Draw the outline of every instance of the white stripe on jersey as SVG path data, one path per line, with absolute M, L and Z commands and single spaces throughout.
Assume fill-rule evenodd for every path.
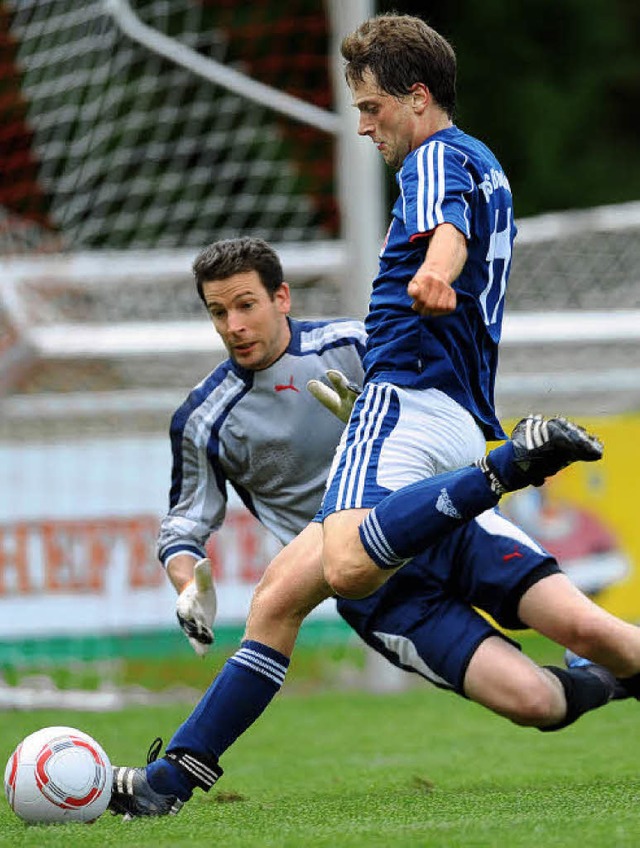
M 427 188 L 426 211 L 426 217 L 423 221 L 422 231 L 430 231 L 443 222 L 442 203 L 444 198 L 446 183 L 444 164 L 444 145 L 440 142 L 432 142 L 421 149 L 421 154 L 427 157 Z M 424 184 L 418 195 L 418 210 L 422 209 L 425 205 L 424 196 Z
M 425 184 L 424 169 L 424 159 L 425 147 L 419 149 L 417 160 L 418 181 L 417 202 L 417 229 L 420 233 L 425 231 L 424 188 Z M 406 222 L 406 207 L 403 210 L 403 218 Z
M 478 516 L 474 519 L 486 532 L 492 535 L 498 535 L 512 539 L 528 547 L 541 555 L 545 555 L 545 550 L 538 545 L 526 532 L 499 513 L 492 509 Z
M 439 224 L 444 222 L 444 219 L 442 211 L 442 203 L 444 199 L 446 183 L 445 177 L 444 158 L 445 147 L 443 143 L 438 142 L 437 147 L 438 169 L 438 194 L 435 209 L 436 222 Z
M 309 331 L 301 331 L 300 336 L 300 348 L 302 352 L 307 353 L 311 351 L 316 351 L 327 345 L 350 336 L 359 340 L 362 344 L 366 344 L 366 334 L 362 323 L 358 321 L 342 321 L 314 328 Z
M 418 187 L 417 191 L 416 232 L 429 232 L 445 220 L 442 209 L 442 205 L 445 199 L 446 187 L 445 152 L 447 145 L 439 141 L 434 141 L 418 149 L 417 156 Z M 471 238 L 471 229 L 470 225 L 471 211 L 464 193 L 461 198 L 464 205 L 463 215 L 466 223 L 466 237 Z M 403 200 L 403 220 L 407 220 L 405 199 L 402 190 L 402 183 L 399 179 Z M 473 180 L 469 174 L 469 192 L 473 191 Z M 469 159 L 465 156 L 465 166 Z
M 428 192 L 426 202 L 426 213 L 425 230 L 432 230 L 435 226 L 435 221 L 433 211 L 434 197 L 437 177 L 435 173 L 434 160 L 434 143 L 427 145 L 424 149 L 424 153 L 427 157 L 427 186 Z
M 406 200 L 402 178 L 402 172 L 399 172 L 398 177 L 398 181 L 400 192 L 402 199 L 402 220 L 406 223 L 407 219 Z M 382 247 L 381 252 L 381 256 L 384 251 L 386 240 Z
M 246 389 L 245 383 L 234 372 L 230 371 L 223 380 L 211 393 L 191 414 L 184 428 L 183 439 L 188 430 L 195 431 L 191 440 L 193 444 L 202 444 L 202 437 L 206 441 L 215 421 L 238 394 Z M 186 517 L 190 518 L 193 514 L 196 524 L 203 512 L 210 484 L 210 473 L 208 465 L 208 457 L 204 451 L 198 451 L 198 458 L 199 466 L 197 476 L 198 486 L 191 510 Z M 188 481 L 192 481 L 196 479 L 195 475 L 190 471 L 183 475 L 183 486 Z

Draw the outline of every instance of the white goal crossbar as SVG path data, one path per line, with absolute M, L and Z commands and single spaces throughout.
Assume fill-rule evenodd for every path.
M 172 280 L 189 284 L 193 251 L 158 251 L 91 252 L 0 260 L 0 304 L 23 345 L 40 358 L 70 359 L 84 356 L 98 358 L 140 356 L 154 356 L 160 353 L 222 353 L 222 348 L 206 319 L 160 321 L 70 322 L 61 319 L 51 322 L 34 320 L 25 292 L 33 282 L 44 289 L 65 286 L 77 291 L 114 285 L 130 288 Z M 631 308 L 610 310 L 506 311 L 502 343 L 509 348 L 538 343 L 601 343 L 640 340 L 640 310 Z M 518 221 L 518 245 L 533 245 L 578 234 L 640 229 L 640 202 L 619 205 L 544 215 Z M 344 241 L 311 242 L 303 246 L 288 244 L 273 245 L 281 258 L 286 280 L 293 283 L 312 279 L 349 281 L 349 249 Z M 337 304 L 336 315 L 343 309 Z
M 168 354 L 223 353 L 224 349 L 219 338 L 212 330 L 210 321 L 186 321 L 122 323 L 114 326 L 89 324 L 60 324 L 33 328 L 27 335 L 28 344 L 35 349 L 39 357 L 55 359 L 75 359 L 79 357 L 106 358 Z M 605 312 L 568 311 L 561 313 L 535 312 L 517 313 L 505 316 L 502 339 L 504 346 L 521 346 L 538 343 L 600 343 L 640 340 L 640 310 L 618 310 Z

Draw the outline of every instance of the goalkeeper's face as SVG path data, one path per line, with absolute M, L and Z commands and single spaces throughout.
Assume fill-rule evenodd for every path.
M 205 282 L 202 287 L 205 303 L 216 330 L 220 335 L 231 358 L 247 370 L 261 370 L 268 367 L 282 355 L 289 343 L 290 333 L 287 317 L 290 310 L 290 293 L 288 285 L 284 282 L 272 296 L 264 286 L 256 271 L 244 271 L 225 279 Z

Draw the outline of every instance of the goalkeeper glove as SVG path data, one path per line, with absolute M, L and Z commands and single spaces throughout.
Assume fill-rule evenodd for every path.
M 314 397 L 342 421 L 346 423 L 349 419 L 355 400 L 361 392 L 361 388 L 355 384 L 347 380 L 346 376 L 337 370 L 327 370 L 326 375 L 331 384 L 331 387 L 318 380 L 312 379 L 307 382 L 307 389 Z
M 205 656 L 214 640 L 213 630 L 212 630 L 217 608 L 216 595 L 212 577 L 211 564 L 210 559 L 200 559 L 195 566 L 193 579 L 189 581 L 178 597 L 176 604 L 176 612 L 179 623 L 195 652 L 200 656 Z

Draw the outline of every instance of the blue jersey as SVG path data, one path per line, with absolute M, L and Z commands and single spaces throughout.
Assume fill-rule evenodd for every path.
M 226 513 L 228 485 L 233 487 L 249 510 L 284 544 L 288 542 L 312 520 L 320 505 L 330 464 L 344 425 L 305 389 L 308 379 L 324 379 L 327 369 L 339 369 L 351 380 L 360 384 L 363 376 L 362 359 L 366 336 L 361 322 L 341 320 L 315 321 L 290 320 L 291 340 L 285 352 L 269 368 L 250 372 L 228 358 L 194 389 L 173 416 L 170 428 L 173 463 L 169 512 L 162 521 L 158 541 L 158 555 L 165 566 L 173 555 L 188 552 L 199 558 L 204 556 L 205 544 L 210 534 L 222 525 Z
M 366 381 L 387 381 L 406 388 L 439 388 L 471 413 L 489 440 L 506 438 L 494 409 L 494 388 L 504 303 L 515 230 L 510 185 L 497 159 L 485 145 L 453 126 L 434 134 L 407 156 L 397 177 L 400 194 L 393 208 L 392 219 L 380 256 L 379 272 L 373 284 L 369 313 L 365 323 L 368 339 L 365 361 Z M 457 308 L 450 316 L 422 317 L 411 309 L 412 302 L 406 287 L 425 259 L 428 237 L 440 223 L 452 223 L 467 238 L 468 260 L 453 287 L 457 295 Z

